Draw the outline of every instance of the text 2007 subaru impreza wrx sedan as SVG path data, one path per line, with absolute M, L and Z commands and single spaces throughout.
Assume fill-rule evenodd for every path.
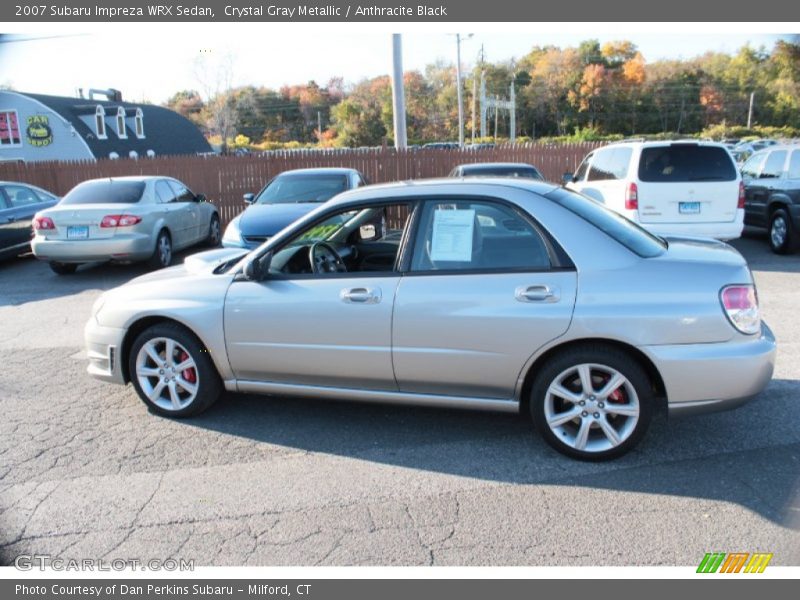
M 334 198 L 250 253 L 233 249 L 208 252 L 188 258 L 184 264 L 141 277 L 100 297 L 85 331 L 92 376 L 119 384 L 130 382 L 153 412 L 174 416 L 193 415 L 207 408 L 226 390 L 259 393 L 529 412 L 539 431 L 554 448 L 573 457 L 598 460 L 622 455 L 640 441 L 656 408 L 665 404 L 671 413 L 690 413 L 734 407 L 762 391 L 772 376 L 775 352 L 774 335 L 760 319 L 754 280 L 742 256 L 725 243 L 692 239 L 660 239 L 592 200 L 553 185 L 519 180 L 455 180 L 449 179 L 361 188 Z

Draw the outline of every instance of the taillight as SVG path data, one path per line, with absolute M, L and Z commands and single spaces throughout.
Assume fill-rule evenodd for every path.
M 737 330 L 746 334 L 755 334 L 760 332 L 761 324 L 757 296 L 755 286 L 751 285 L 733 285 L 724 287 L 720 293 L 721 302 L 728 318 Z
M 625 196 L 625 210 L 638 210 L 638 188 L 636 184 L 632 182 L 627 185 Z
M 33 228 L 38 231 L 43 230 L 55 230 L 55 225 L 52 219 L 48 217 L 44 216 L 36 216 L 33 220 Z
M 119 215 L 107 215 L 101 220 L 100 227 L 104 228 L 125 227 L 137 224 L 141 221 L 141 217 L 134 215 L 121 214 Z
M 741 180 L 739 183 L 739 191 L 737 209 L 745 209 L 745 188 L 744 184 Z

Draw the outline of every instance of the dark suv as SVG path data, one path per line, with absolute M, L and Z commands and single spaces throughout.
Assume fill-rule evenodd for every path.
M 771 249 L 778 254 L 788 254 L 800 248 L 800 145 L 775 145 L 762 150 L 752 155 L 742 166 L 742 175 L 745 188 L 745 224 L 768 229 L 768 236 Z

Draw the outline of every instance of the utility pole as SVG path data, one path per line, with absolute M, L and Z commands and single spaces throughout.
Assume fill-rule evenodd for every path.
M 317 110 L 318 131 L 318 142 L 322 142 L 322 128 L 321 115 L 321 111 Z
M 753 110 L 754 106 L 754 92 L 751 92 L 749 101 L 749 105 L 747 123 L 747 128 L 750 129 L 751 127 Z
M 403 149 L 407 147 L 406 112 L 405 108 L 403 75 L 402 60 L 402 40 L 400 34 L 392 34 L 392 49 L 393 59 L 392 82 L 393 107 L 394 144 L 396 149 Z
M 463 100 L 460 49 L 461 41 L 462 41 L 461 34 L 457 33 L 456 35 L 457 49 L 457 61 L 456 65 L 458 114 L 459 126 L 459 147 L 463 147 L 464 143 L 464 125 Z M 464 39 L 466 40 L 471 38 L 473 34 L 468 34 Z

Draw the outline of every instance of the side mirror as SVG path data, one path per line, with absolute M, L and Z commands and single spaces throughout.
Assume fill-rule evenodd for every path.
M 562 175 L 562 184 L 565 185 L 574 182 L 575 180 L 573 173 L 567 172 Z
M 251 260 L 245 265 L 243 273 L 245 277 L 248 281 L 262 281 L 268 274 L 272 256 L 272 252 L 268 252 L 265 254 Z
M 255 199 L 255 197 L 253 193 L 244 193 L 243 197 L 245 204 L 249 204 L 248 205 L 253 203 Z
M 195 197 L 195 201 L 198 202 L 202 203 L 203 202 L 207 202 L 207 198 L 204 193 L 203 195 L 201 192 L 201 194 L 197 194 Z
M 369 223 L 362 225 L 359 229 L 359 236 L 361 241 L 375 241 L 378 237 L 378 230 L 374 224 Z

